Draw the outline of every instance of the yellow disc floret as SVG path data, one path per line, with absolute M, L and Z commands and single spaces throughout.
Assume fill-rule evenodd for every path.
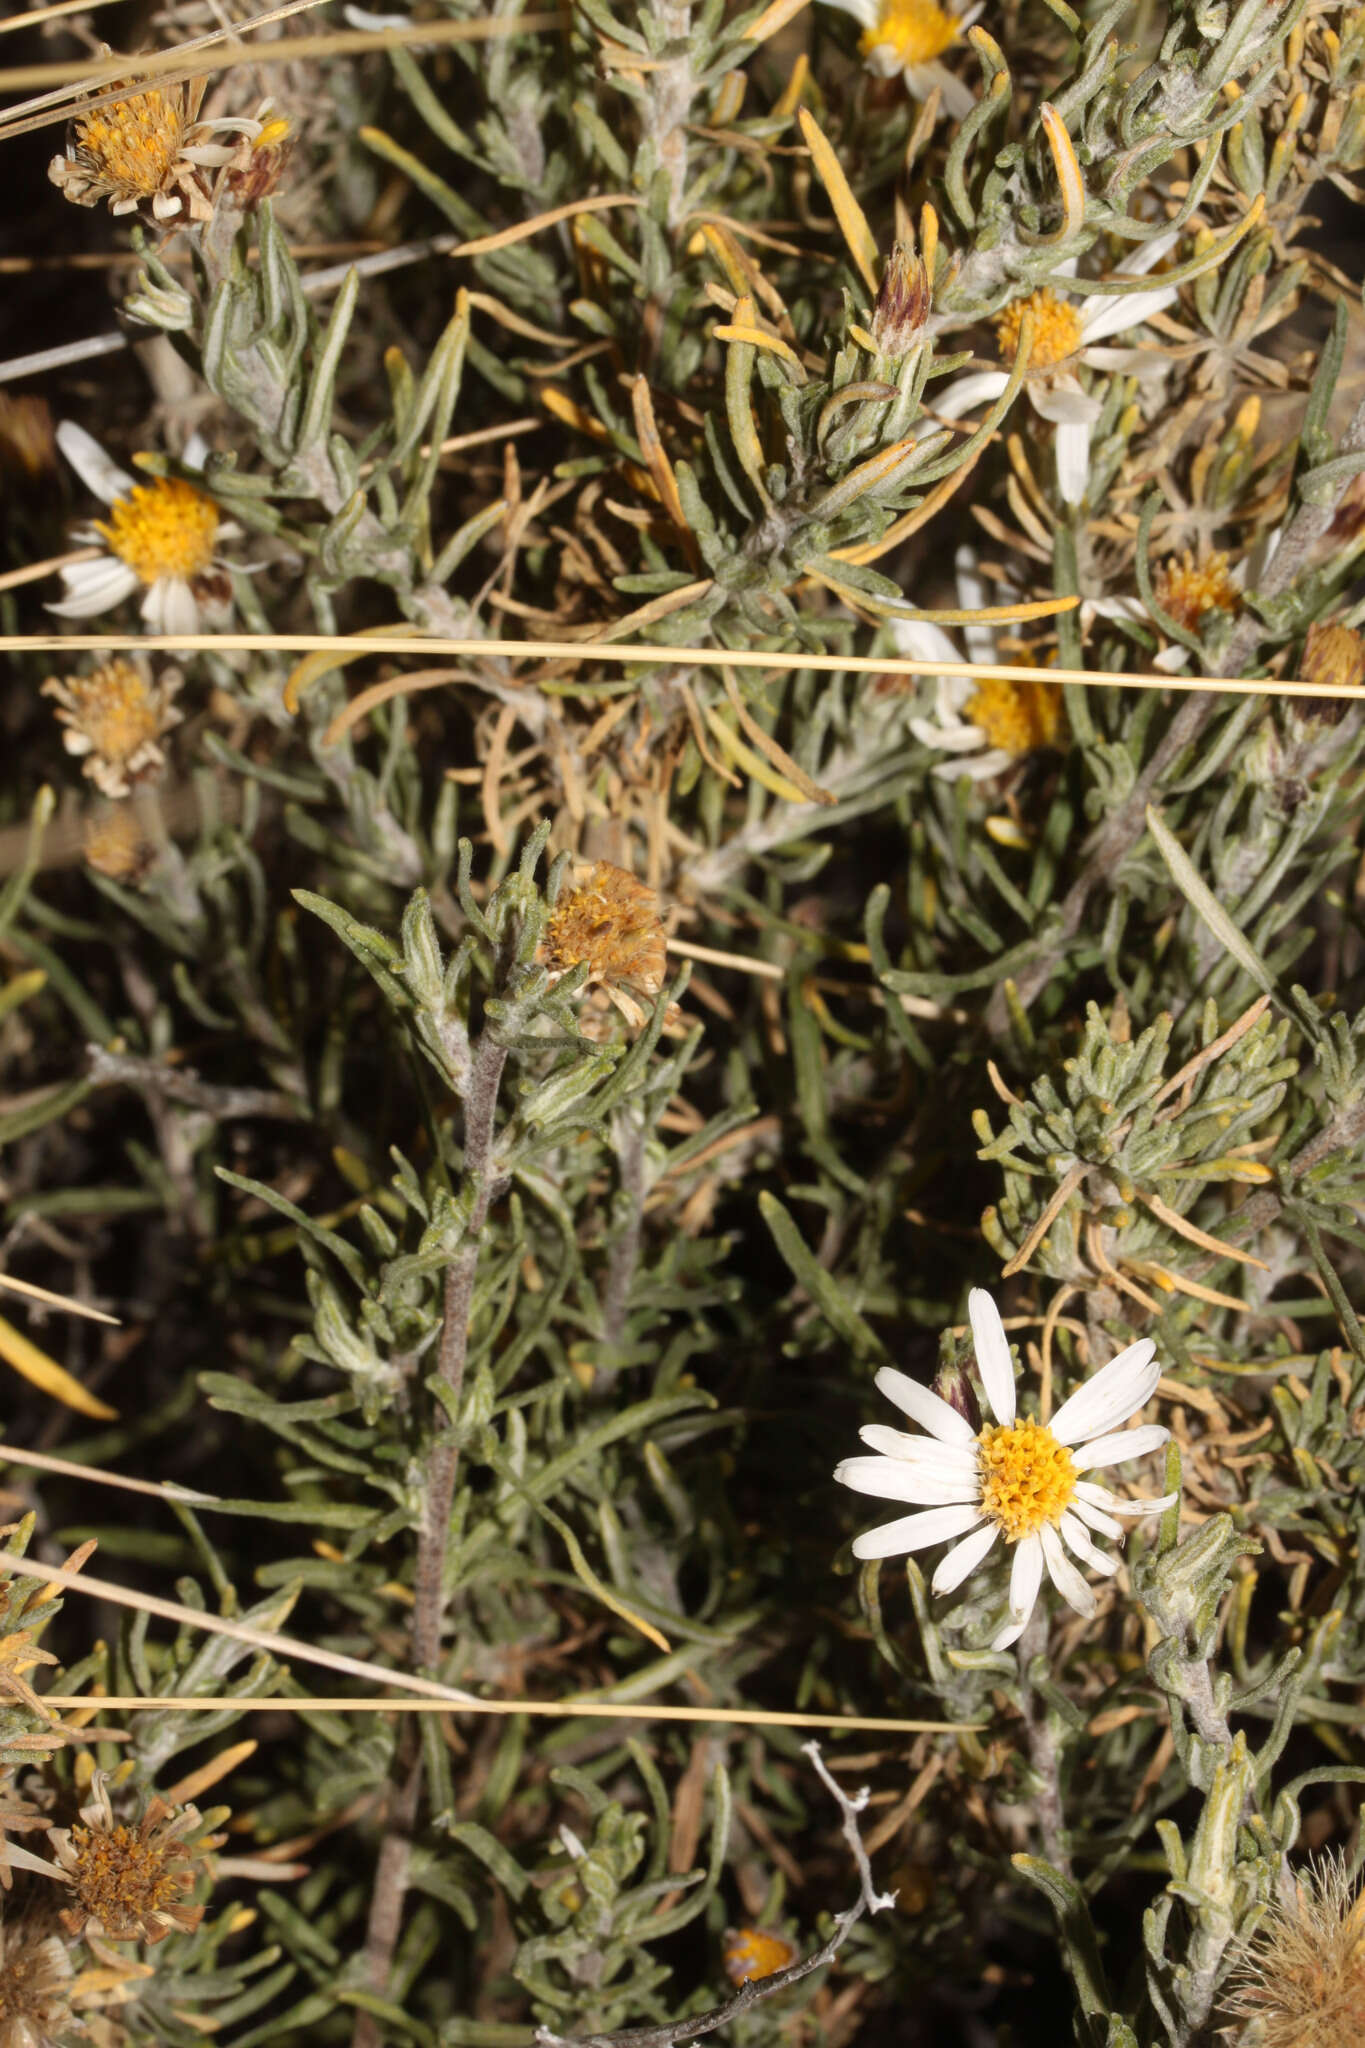
M 1033 369 L 1045 369 L 1057 366 L 1075 354 L 1082 344 L 1083 332 L 1079 314 L 1073 305 L 1045 286 L 1013 303 L 998 316 L 995 323 L 1002 359 L 1011 360 L 1017 355 L 1023 318 L 1026 311 L 1034 316 L 1033 338 L 1029 362 Z
M 89 745 L 101 758 L 123 767 L 163 732 L 163 704 L 141 669 L 125 657 L 113 657 L 86 675 L 67 678 L 63 695 Z
M 75 120 L 77 146 L 92 171 L 127 198 L 150 199 L 163 189 L 176 163 L 184 136 L 184 104 L 177 98 L 154 89 L 99 108 Z
M 1048 1524 L 1055 1524 L 1074 1498 L 1077 1477 L 1070 1451 L 1057 1440 L 1049 1428 L 1028 1418 L 1009 1425 L 990 1426 L 981 1432 L 978 1443 L 982 1511 L 1012 1543 Z
M 891 49 L 900 66 L 907 68 L 931 62 L 941 56 L 958 39 L 959 27 L 956 17 L 936 5 L 934 0 L 883 0 L 877 25 L 864 31 L 859 48 L 866 57 L 879 50 Z
M 1056 743 L 1064 715 L 1061 687 L 1057 684 L 988 678 L 983 680 L 965 704 L 964 714 L 985 736 L 991 747 L 1000 749 L 1014 757 Z
M 150 585 L 167 576 L 189 581 L 209 570 L 218 527 L 218 511 L 212 500 L 181 479 L 169 478 L 133 488 L 129 497 L 116 500 L 111 506 L 108 522 L 95 522 L 113 552 L 132 568 L 144 584 Z

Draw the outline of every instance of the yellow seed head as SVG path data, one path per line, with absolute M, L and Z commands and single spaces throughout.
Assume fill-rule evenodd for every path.
M 1173 557 L 1162 566 L 1153 580 L 1154 594 L 1162 608 L 1189 631 L 1197 631 L 1206 615 L 1215 609 L 1237 612 L 1241 602 L 1240 592 L 1230 576 L 1227 554 L 1219 552 L 1200 564 L 1187 549 L 1180 557 Z
M 99 665 L 88 675 L 66 677 L 64 694 L 71 706 L 72 724 L 83 733 L 96 753 L 113 764 L 126 765 L 140 750 L 160 737 L 162 708 L 142 670 L 126 657 L 115 657 Z
M 1013 757 L 1056 744 L 1064 719 L 1062 689 L 1056 684 L 984 678 L 964 707 L 966 718 L 983 733 L 992 747 L 1002 749 Z
M 1073 305 L 1046 286 L 1007 307 L 996 319 L 995 325 L 1002 359 L 1012 361 L 1017 354 L 1021 327 L 1025 311 L 1034 314 L 1034 327 L 1030 364 L 1033 369 L 1045 369 L 1057 366 L 1075 354 L 1082 344 L 1083 332 L 1079 313 Z
M 890 49 L 900 67 L 907 68 L 931 62 L 941 56 L 958 39 L 959 25 L 955 16 L 936 5 L 934 0 L 883 0 L 877 24 L 864 32 L 859 45 L 865 57 L 876 51 Z
M 102 807 L 86 821 L 83 832 L 83 854 L 86 865 L 96 872 L 119 882 L 136 883 L 145 877 L 156 858 L 156 852 L 131 805 L 127 803 L 112 803 Z
M 1028 1418 L 1009 1425 L 996 1425 L 983 1430 L 978 1440 L 982 1509 L 987 1518 L 995 1522 L 1008 1542 L 1015 1542 L 1046 1524 L 1055 1524 L 1074 1498 L 1077 1477 L 1070 1451 L 1056 1440 L 1050 1429 Z
M 213 501 L 182 479 L 166 478 L 144 486 L 134 486 L 129 497 L 114 500 L 107 521 L 94 523 L 113 551 L 134 570 L 144 584 L 150 585 L 165 576 L 192 580 L 210 568 L 218 526 L 218 513 Z

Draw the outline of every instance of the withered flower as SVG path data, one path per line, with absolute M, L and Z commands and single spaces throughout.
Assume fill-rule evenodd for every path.
M 136 886 L 146 878 L 157 860 L 158 850 L 146 831 L 132 804 L 125 802 L 109 802 L 101 805 L 87 817 L 83 826 L 82 847 L 85 864 L 95 872 L 115 881 Z
M 195 1805 L 173 1808 L 155 1794 L 135 1825 L 116 1820 L 110 1800 L 106 1773 L 94 1772 L 91 1803 L 81 1808 L 77 1825 L 53 1830 L 50 1838 L 59 1863 L 73 1891 L 73 1904 L 62 1911 L 61 1920 L 72 1934 L 100 1933 L 110 1940 L 158 1943 L 174 1930 L 193 1931 L 203 1917 L 204 1906 L 186 1902 L 207 1867 L 207 1856 L 224 1838 L 204 1833 L 205 1821 Z
M 1288 1899 L 1282 1898 L 1266 1917 L 1244 1951 L 1226 2004 L 1230 2017 L 1257 2023 L 1256 2036 L 1262 2048 L 1355 2048 L 1365 2010 L 1365 1894 L 1355 1894 L 1344 1862 L 1330 1856 L 1304 1870 Z
M 1359 689 L 1365 682 L 1365 638 L 1352 629 L 1337 622 L 1310 625 L 1299 667 L 1299 679 L 1343 692 Z M 1346 708 L 1344 703 L 1330 698 L 1319 700 L 1312 706 L 1319 714 L 1340 717 Z
M 84 758 L 83 771 L 108 798 L 127 797 L 133 782 L 156 776 L 166 763 L 159 741 L 183 718 L 172 702 L 183 682 L 178 670 L 168 669 L 156 680 L 140 657 L 116 656 L 97 665 L 89 674 L 47 678 L 41 692 L 56 699 L 67 752 Z
M 666 940 L 657 894 L 624 869 L 605 862 L 595 862 L 562 891 L 549 916 L 538 956 L 554 981 L 581 965 L 587 965 L 586 988 L 600 990 L 634 1029 L 641 1030 L 649 1014 L 639 997 L 652 1001 L 661 991 L 666 971 Z
M 157 223 L 179 218 L 202 222 L 212 218 L 213 200 L 206 174 L 235 162 L 240 142 L 213 138 L 233 134 L 248 146 L 272 128 L 288 125 L 244 117 L 198 120 L 208 79 L 200 78 L 162 87 L 153 86 L 75 114 L 69 126 L 65 154 L 52 158 L 48 177 L 72 203 L 91 207 L 106 198 L 114 215 L 130 214 L 146 208 Z
M 0 2048 L 54 2048 L 58 2038 L 73 2026 L 70 2000 L 72 1968 L 67 1946 L 46 1920 L 25 1917 L 11 1924 L 0 1922 Z
M 1197 633 L 1208 613 L 1216 609 L 1234 613 L 1240 609 L 1242 598 L 1225 553 L 1213 553 L 1200 563 L 1188 548 L 1180 557 L 1173 556 L 1159 569 L 1153 580 L 1154 595 L 1164 611 L 1188 631 Z

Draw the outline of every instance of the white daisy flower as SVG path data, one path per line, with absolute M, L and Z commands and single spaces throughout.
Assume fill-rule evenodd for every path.
M 936 679 L 933 717 L 912 717 L 909 729 L 922 744 L 948 755 L 931 772 L 951 781 L 965 775 L 974 781 L 993 778 L 1030 751 L 1054 744 L 1062 733 L 1064 718 L 1062 690 L 1056 683 L 944 675 Z M 966 655 L 940 626 L 924 620 L 893 618 L 892 631 L 899 654 L 926 661 L 989 663 L 1002 660 L 1018 665 L 1022 654 L 1016 645 L 1003 653 L 997 643 L 997 628 L 979 623 L 962 627 Z M 977 569 L 975 551 L 965 546 L 956 551 L 955 564 L 959 609 L 979 611 L 991 600 Z M 994 602 L 1007 601 L 1009 593 L 995 592 Z
M 109 518 L 75 530 L 76 540 L 102 546 L 98 558 L 68 564 L 62 571 L 64 598 L 45 608 L 61 617 L 79 619 L 103 613 L 141 590 L 141 616 L 151 632 L 175 634 L 200 632 L 207 610 L 214 624 L 226 616 L 232 592 L 217 552 L 220 542 L 241 537 L 241 527 L 222 519 L 213 498 L 181 478 L 157 478 L 140 485 L 116 465 L 87 432 L 72 421 L 62 421 L 56 432 L 57 445 L 90 491 L 109 505 Z M 185 449 L 186 466 L 201 467 L 208 449 L 196 435 Z
M 933 0 L 826 0 L 854 18 L 864 30 L 859 45 L 868 69 L 883 77 L 902 75 L 910 95 L 923 102 L 937 86 L 941 93 L 943 107 L 950 117 L 961 121 L 976 102 L 968 85 L 939 61 L 984 11 L 984 2 L 963 8 L 952 3 L 942 8 Z
M 876 1374 L 877 1388 L 929 1433 L 915 1436 L 876 1424 L 862 1428 L 861 1438 L 879 1455 L 842 1460 L 834 1475 L 842 1484 L 876 1497 L 915 1503 L 918 1510 L 855 1538 L 852 1551 L 860 1559 L 879 1559 L 954 1541 L 932 1578 L 934 1594 L 952 1592 L 982 1563 L 1000 1537 L 1013 1548 L 1009 1587 L 1009 1620 L 992 1639 L 992 1649 L 1005 1649 L 1020 1637 L 1036 1603 L 1044 1570 L 1072 1609 L 1086 1617 L 1094 1612 L 1096 1597 L 1072 1559 L 1110 1576 L 1118 1562 L 1095 1547 L 1091 1532 L 1121 1538 L 1116 1513 L 1160 1514 L 1179 1496 L 1128 1501 L 1080 1475 L 1150 1453 L 1168 1442 L 1170 1432 L 1160 1425 L 1120 1428 L 1149 1401 L 1161 1373 L 1150 1338 L 1127 1347 L 1064 1402 L 1048 1425 L 1016 1416 L 1015 1371 L 1000 1313 L 988 1292 L 974 1288 L 968 1300 L 979 1377 L 995 1421 L 977 1431 L 946 1402 L 902 1373 L 887 1367 Z
M 1155 349 L 1100 347 L 1109 337 L 1137 328 L 1178 300 L 1176 285 L 1155 286 L 1145 292 L 1077 294 L 1074 300 L 1048 285 L 1009 305 L 995 320 L 1003 357 L 1015 356 L 1024 312 L 1035 315 L 1034 337 L 1025 383 L 1034 410 L 1057 427 L 1055 449 L 1059 489 L 1066 504 L 1083 502 L 1089 474 L 1091 429 L 1102 408 L 1099 400 L 1084 391 L 1076 373 L 1080 366 L 1156 379 L 1168 368 L 1166 357 Z M 925 401 L 936 416 L 955 420 L 980 404 L 992 402 L 1008 387 L 1008 373 L 1004 368 L 968 373 Z M 1112 273 L 1118 278 L 1145 275 L 1175 245 L 1176 235 L 1162 234 L 1144 244 Z M 1059 266 L 1059 277 L 1075 273 L 1075 260 Z

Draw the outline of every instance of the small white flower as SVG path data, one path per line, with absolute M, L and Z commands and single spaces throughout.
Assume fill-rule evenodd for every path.
M 109 518 L 75 530 L 74 538 L 103 550 L 97 558 L 68 564 L 62 571 L 64 598 L 45 608 L 62 618 L 86 618 L 109 610 L 141 590 L 141 617 L 152 632 L 182 635 L 201 631 L 207 610 L 212 624 L 224 620 L 230 607 L 230 586 L 217 553 L 220 542 L 241 537 L 240 526 L 222 519 L 213 498 L 181 478 L 157 478 L 140 485 L 117 466 L 86 431 L 73 422 L 63 421 L 56 430 L 57 445 L 90 491 L 110 506 Z M 208 450 L 196 436 L 184 451 L 187 466 L 200 468 Z
M 992 1649 L 1005 1649 L 1019 1638 L 1032 1612 L 1045 1570 L 1067 1603 L 1085 1617 L 1093 1613 L 1096 1598 L 1072 1559 L 1110 1576 L 1118 1562 L 1095 1547 L 1091 1532 L 1121 1538 L 1116 1513 L 1156 1514 L 1178 1498 L 1125 1500 L 1080 1475 L 1147 1454 L 1168 1442 L 1170 1432 L 1159 1424 L 1120 1429 L 1150 1399 L 1161 1373 L 1150 1338 L 1127 1347 L 1064 1402 L 1048 1426 L 1016 1415 L 1015 1372 L 1003 1323 L 991 1295 L 975 1288 L 968 1298 L 979 1378 L 995 1422 L 976 1430 L 940 1397 L 894 1369 L 884 1368 L 875 1376 L 878 1389 L 929 1433 L 915 1436 L 880 1425 L 864 1426 L 860 1436 L 879 1455 L 846 1459 L 836 1468 L 835 1479 L 861 1493 L 916 1504 L 917 1511 L 857 1537 L 852 1550 L 860 1559 L 880 1559 L 955 1540 L 932 1577 L 934 1594 L 952 1592 L 984 1560 L 1000 1537 L 1013 1548 L 1009 1587 L 1009 1620 L 993 1638 Z
M 1037 683 L 944 674 L 936 679 L 933 717 L 912 717 L 909 729 L 921 743 L 950 757 L 935 764 L 932 773 L 950 781 L 965 776 L 974 781 L 990 780 L 1034 748 L 1052 744 L 1062 730 L 1062 690 L 1041 672 Z M 960 663 L 965 655 L 942 628 L 926 620 L 893 618 L 891 627 L 898 653 L 918 660 Z M 986 584 L 977 572 L 975 551 L 965 546 L 958 549 L 955 562 L 959 610 L 978 611 L 989 601 Z M 1003 653 L 997 645 L 997 629 L 988 623 L 963 626 L 967 660 L 980 664 L 1021 661 L 1018 646 Z M 994 602 L 1008 602 L 1011 592 L 997 590 Z
M 859 43 L 867 68 L 884 78 L 901 74 L 911 96 L 924 102 L 936 87 L 941 91 L 943 107 L 950 117 L 961 121 L 976 103 L 969 87 L 939 60 L 984 11 L 984 2 L 963 8 L 950 1 L 943 8 L 933 0 L 826 0 L 855 19 L 864 31 Z
M 1102 408 L 1099 400 L 1085 392 L 1075 372 L 1079 366 L 1155 379 L 1165 372 L 1168 359 L 1155 349 L 1100 347 L 1114 335 L 1137 328 L 1178 300 L 1178 288 L 1171 284 L 1136 293 L 1094 293 L 1069 297 L 1049 284 L 1008 306 L 995 321 L 1003 355 L 1013 359 L 1025 310 L 1035 315 L 1034 337 L 1025 383 L 1031 402 L 1039 415 L 1057 426 L 1055 450 L 1059 488 L 1066 504 L 1082 503 L 1089 475 L 1091 429 Z M 1003 369 L 967 373 L 926 403 L 938 417 L 955 419 L 982 403 L 993 402 L 1008 387 L 1008 372 Z M 1174 247 L 1175 234 L 1161 234 L 1143 245 L 1112 274 L 1126 278 L 1144 275 Z M 1075 272 L 1073 260 L 1059 267 L 1060 278 Z

